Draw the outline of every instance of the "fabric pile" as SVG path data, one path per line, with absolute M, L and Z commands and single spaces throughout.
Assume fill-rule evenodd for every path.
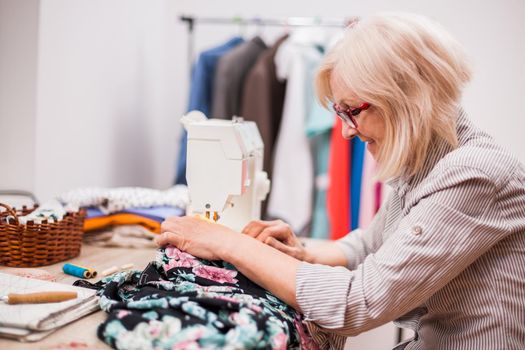
M 167 217 L 184 215 L 186 207 L 189 201 L 187 187 L 183 185 L 178 185 L 164 191 L 137 187 L 127 187 L 107 189 L 103 188 L 84 188 L 73 190 L 62 195 L 58 199 L 69 206 L 74 206 L 85 208 L 87 213 L 84 225 L 84 242 L 99 246 L 140 247 L 147 247 L 154 246 L 153 239 L 160 231 L 160 225 Z
M 156 261 L 151 263 L 142 271 L 132 271 L 122 272 L 105 278 L 95 285 L 83 280 L 76 281 L 76 285 L 99 289 L 101 308 L 109 314 L 107 320 L 99 326 L 97 333 L 99 338 L 112 347 L 118 349 L 311 349 L 318 349 L 304 328 L 299 314 L 292 308 L 244 276 L 227 262 L 199 259 L 176 248 L 169 246 L 158 250 Z

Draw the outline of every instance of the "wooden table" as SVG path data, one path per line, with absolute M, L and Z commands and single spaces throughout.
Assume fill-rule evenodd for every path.
M 5 350 L 47 349 L 55 347 L 59 344 L 68 344 L 72 342 L 83 343 L 87 344 L 90 349 L 109 349 L 107 345 L 97 338 L 96 334 L 96 330 L 99 324 L 105 320 L 107 316 L 106 312 L 98 311 L 95 313 L 87 316 L 68 325 L 61 328 L 47 337 L 38 342 L 30 343 L 23 343 L 8 339 L 0 338 L 0 349 Z M 104 270 L 114 265 L 119 266 L 130 263 L 134 263 L 134 269 L 144 269 L 149 262 L 155 259 L 155 248 L 132 249 L 124 248 L 110 248 L 90 246 L 83 244 L 80 256 L 67 262 L 74 264 L 92 267 L 96 269 L 99 273 Z M 61 262 L 53 265 L 37 268 L 57 276 L 57 282 L 71 285 L 74 281 L 79 279 L 76 277 L 67 275 L 62 272 L 62 267 L 65 262 Z M 17 272 L 30 269 L 16 268 L 12 268 L 0 266 L 0 272 L 7 273 Z M 100 278 L 88 280 L 94 282 L 98 281 Z

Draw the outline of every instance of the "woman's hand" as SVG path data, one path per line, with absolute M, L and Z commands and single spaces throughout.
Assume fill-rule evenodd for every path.
M 168 217 L 161 225 L 161 235 L 155 239 L 156 245 L 163 246 L 170 244 L 181 250 L 197 257 L 212 260 L 223 260 L 223 252 L 228 249 L 228 245 L 237 233 L 227 227 L 207 220 L 194 217 L 185 216 L 183 217 Z
M 243 228 L 242 233 L 250 236 L 297 259 L 304 261 L 308 261 L 308 254 L 303 245 L 294 233 L 288 224 L 281 220 L 268 221 L 258 220 L 254 220 L 249 223 Z

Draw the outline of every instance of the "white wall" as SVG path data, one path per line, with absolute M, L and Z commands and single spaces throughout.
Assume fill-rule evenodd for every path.
M 34 166 L 36 91 L 38 16 L 39 0 L 20 1 L 16 0 L 0 0 L 0 163 L 0 190 L 5 189 L 23 188 L 33 190 L 34 182 L 33 174 Z
M 74 0 L 0 0 L 0 151 L 3 155 L 0 164 L 0 189 L 11 188 L 34 191 L 40 199 L 44 200 L 69 189 L 81 186 L 125 186 L 129 185 L 164 188 L 172 184 L 180 127 L 177 122 L 181 113 L 174 102 L 187 76 L 178 77 L 176 73 L 177 62 L 186 58 L 176 51 L 174 30 L 176 22 L 169 0 L 117 0 L 109 1 Z
M 181 55 L 175 51 L 174 16 L 169 7 L 170 1 L 158 0 L 113 1 L 97 0 L 41 0 L 38 72 L 38 102 L 36 132 L 35 190 L 42 199 L 78 186 L 126 186 L 167 187 L 173 182 L 175 153 L 177 149 L 178 115 L 173 101 L 182 88 L 175 70 Z

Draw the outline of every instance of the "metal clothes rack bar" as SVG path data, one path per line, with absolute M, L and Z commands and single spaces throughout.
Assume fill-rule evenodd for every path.
M 240 17 L 238 16 L 229 18 L 219 17 L 198 17 L 185 15 L 181 15 L 178 19 L 187 25 L 188 35 L 188 62 L 190 66 L 193 59 L 194 43 L 194 30 L 196 24 L 225 25 L 245 25 L 268 26 L 295 27 L 325 27 L 340 28 L 344 27 L 354 20 L 353 18 L 346 19 L 338 18 L 304 17 L 269 18 L 254 17 L 248 18 Z

